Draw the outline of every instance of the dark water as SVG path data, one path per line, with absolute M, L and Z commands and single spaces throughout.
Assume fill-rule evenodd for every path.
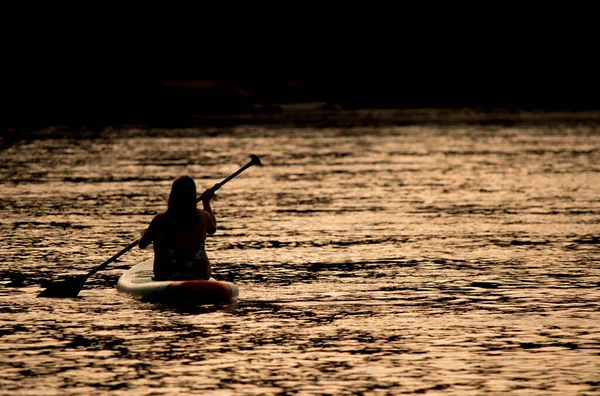
M 491 113 L 431 110 L 414 112 L 378 111 L 302 114 L 303 119 L 285 117 L 274 121 L 224 120 L 220 126 L 185 129 L 110 128 L 72 133 L 59 129 L 38 131 L 23 140 L 11 139 L 0 152 L 0 276 L 0 389 L 2 394 L 424 394 L 600 394 L 600 113 Z M 248 162 L 250 153 L 258 155 L 265 166 L 251 168 L 220 190 L 213 204 L 220 231 L 206 242 L 216 278 L 233 281 L 241 288 L 238 302 L 219 306 L 177 307 L 139 302 L 117 294 L 114 284 L 125 269 L 151 256 L 151 250 L 134 250 L 89 280 L 77 299 L 36 299 L 50 279 L 91 270 L 136 239 L 156 212 L 163 210 L 172 180 L 181 173 L 194 176 L 200 189 L 210 187 Z

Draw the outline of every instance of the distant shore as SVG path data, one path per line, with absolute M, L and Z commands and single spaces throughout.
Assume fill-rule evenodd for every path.
M 259 109 L 255 112 L 235 114 L 201 114 L 180 119 L 169 119 L 132 123 L 102 123 L 68 122 L 44 125 L 34 125 L 3 128 L 0 134 L 0 148 L 5 148 L 22 141 L 42 139 L 71 138 L 77 139 L 84 138 L 101 137 L 105 131 L 124 129 L 152 129 L 197 128 L 199 133 L 218 133 L 219 128 L 225 130 L 241 125 L 246 126 L 267 127 L 271 129 L 306 128 L 336 128 L 342 130 L 350 130 L 358 128 L 374 128 L 418 125 L 423 126 L 479 125 L 484 126 L 517 126 L 530 127 L 534 125 L 546 125 L 550 122 L 558 128 L 569 128 L 580 123 L 600 125 L 600 109 L 522 109 L 500 108 L 420 108 L 398 109 L 391 108 L 369 109 L 346 109 L 339 107 L 333 108 L 324 102 L 305 102 L 301 103 L 272 105 L 269 110 Z
M 272 115 L 293 114 L 297 118 L 310 111 L 321 110 L 331 113 L 362 109 L 475 108 L 487 113 L 496 109 L 582 111 L 600 110 L 600 99 L 584 85 L 507 85 L 500 82 L 463 85 L 459 82 L 382 80 L 282 80 L 256 80 L 128 81 L 46 81 L 12 82 L 4 92 L 4 116 L 0 126 L 4 130 L 11 128 L 37 128 L 54 125 L 68 125 L 72 126 L 140 124 L 162 126 L 190 126 L 221 118 L 265 119 Z

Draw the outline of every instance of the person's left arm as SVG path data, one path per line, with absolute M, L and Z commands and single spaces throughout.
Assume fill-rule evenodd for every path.
M 148 228 L 143 234 L 139 241 L 138 245 L 141 249 L 145 249 L 150 243 L 152 243 L 156 234 L 157 224 L 156 226 L 157 221 L 157 217 L 155 217 L 151 222 Z

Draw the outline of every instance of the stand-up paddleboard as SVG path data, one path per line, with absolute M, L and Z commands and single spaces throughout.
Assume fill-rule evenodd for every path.
M 126 294 L 145 301 L 160 301 L 187 304 L 228 302 L 237 298 L 239 291 L 237 286 L 230 282 L 222 281 L 218 281 L 212 278 L 208 280 L 159 281 L 153 280 L 153 260 L 151 259 L 136 265 L 125 272 L 119 279 L 117 283 L 117 290 L 121 293 Z

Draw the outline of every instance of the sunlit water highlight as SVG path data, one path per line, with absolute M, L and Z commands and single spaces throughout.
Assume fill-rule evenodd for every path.
M 220 126 L 184 129 L 109 128 L 95 132 L 64 133 L 59 129 L 40 131 L 1 149 L 0 218 L 0 389 L 3 394 L 313 394 L 600 394 L 600 114 L 504 113 L 498 118 L 467 111 L 429 111 L 417 112 L 375 111 L 311 114 L 309 119 L 277 119 L 273 122 L 230 121 Z M 136 239 L 155 213 L 164 209 L 172 179 L 184 173 L 194 177 L 200 189 L 210 187 L 248 162 L 250 153 L 258 155 L 265 166 L 251 168 L 221 189 L 213 204 L 220 231 L 206 243 L 217 278 L 235 282 L 241 290 L 238 302 L 219 306 L 176 307 L 136 301 L 116 293 L 115 283 L 125 269 L 151 256 L 151 250 L 134 250 L 89 280 L 77 299 L 36 299 L 49 280 L 88 271 Z

